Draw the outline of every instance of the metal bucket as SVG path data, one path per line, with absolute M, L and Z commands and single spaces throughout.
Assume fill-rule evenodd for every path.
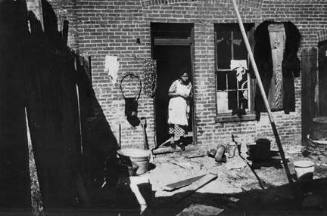
M 252 160 L 259 161 L 263 161 L 269 159 L 271 155 L 270 149 L 271 145 L 270 140 L 263 138 L 259 138 L 261 139 L 257 139 L 255 145 L 254 143 L 250 144 L 247 145 L 248 153 L 248 154 Z
M 315 165 L 314 162 L 307 160 L 301 160 L 299 161 L 295 161 L 294 164 L 295 172 L 298 180 L 311 180 L 313 178 L 314 166 Z
M 124 164 L 129 167 L 137 166 L 135 173 L 136 175 L 140 175 L 143 174 L 148 171 L 149 164 L 150 152 L 149 150 L 146 150 L 134 148 L 128 148 L 124 149 L 121 149 L 117 151 L 118 154 L 122 164 Z
M 327 117 L 325 116 L 321 116 L 319 117 L 313 118 L 312 123 L 310 134 L 312 136 L 310 136 L 313 140 L 317 140 L 326 139 L 327 137 Z

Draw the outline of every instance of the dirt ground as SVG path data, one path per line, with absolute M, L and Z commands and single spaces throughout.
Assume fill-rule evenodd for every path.
M 285 148 L 286 155 L 292 176 L 296 179 L 293 163 L 295 160 L 307 159 L 315 161 L 315 169 L 313 180 L 309 181 L 295 181 L 295 183 L 290 184 L 283 168 L 280 157 L 277 151 L 271 151 L 277 154 L 268 160 L 258 163 L 253 162 L 236 154 L 233 158 L 227 158 L 226 163 L 217 163 L 213 158 L 206 156 L 205 150 L 199 150 L 179 152 L 156 156 L 153 161 L 155 168 L 150 171 L 150 182 L 153 193 L 152 202 L 148 207 L 144 214 L 155 215 L 320 215 L 327 214 L 327 178 L 327 165 L 314 158 L 304 158 L 301 152 L 301 148 L 293 148 Z M 170 192 L 162 190 L 165 185 L 196 176 L 203 175 L 209 173 L 217 175 L 217 178 L 195 191 L 190 185 Z M 204 156 L 199 156 L 202 152 Z
M 300 147 L 284 147 L 292 177 L 296 179 L 293 161 L 304 159 L 315 161 L 315 170 L 312 181 L 295 181 L 291 185 L 288 180 L 276 149 L 272 151 L 272 158 L 262 162 L 254 162 L 250 160 L 244 154 L 236 155 L 232 158 L 227 158 L 226 162 L 217 163 L 214 158 L 208 157 L 206 153 L 207 149 L 188 149 L 172 153 L 157 155 L 151 161 L 149 171 L 141 176 L 133 177 L 122 177 L 115 187 L 105 187 L 98 194 L 101 199 L 98 204 L 98 209 L 75 209 L 71 210 L 72 215 L 176 215 L 180 216 L 187 215 L 205 216 L 210 215 L 244 215 L 327 215 L 327 165 L 323 159 L 313 155 L 304 158 Z M 199 189 L 192 184 L 172 191 L 164 191 L 165 185 L 177 182 L 189 178 L 207 174 L 217 177 Z M 141 203 L 132 187 L 132 179 L 141 179 L 137 188 L 141 195 Z M 45 215 L 41 203 L 34 203 L 34 215 Z M 48 210 L 46 215 L 71 215 L 60 212 Z

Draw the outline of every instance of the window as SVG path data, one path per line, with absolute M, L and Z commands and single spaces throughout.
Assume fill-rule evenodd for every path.
M 249 117 L 254 117 L 253 112 L 253 81 L 250 76 L 250 70 L 248 54 L 239 28 L 238 24 L 215 24 L 215 47 L 216 81 L 217 120 L 220 121 L 243 120 L 250 120 Z M 245 24 L 245 28 L 250 39 L 252 39 L 253 31 L 253 24 Z

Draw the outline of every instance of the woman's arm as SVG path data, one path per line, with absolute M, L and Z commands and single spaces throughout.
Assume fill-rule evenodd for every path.
M 188 100 L 191 99 L 193 97 L 192 86 L 191 82 L 190 84 L 189 82 L 189 92 L 179 96 L 183 97 L 183 98 Z
M 169 92 L 168 95 L 170 97 L 175 97 L 182 96 L 180 94 L 173 92 Z
M 171 97 L 176 97 L 181 95 L 179 94 L 178 94 L 176 90 L 177 90 L 177 84 L 175 80 L 171 85 L 168 91 L 168 96 Z

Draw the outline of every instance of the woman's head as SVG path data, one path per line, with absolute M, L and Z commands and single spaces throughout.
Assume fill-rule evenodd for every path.
M 182 71 L 179 73 L 179 77 L 184 83 L 185 81 L 185 83 L 189 81 L 189 77 L 187 72 L 186 71 Z

